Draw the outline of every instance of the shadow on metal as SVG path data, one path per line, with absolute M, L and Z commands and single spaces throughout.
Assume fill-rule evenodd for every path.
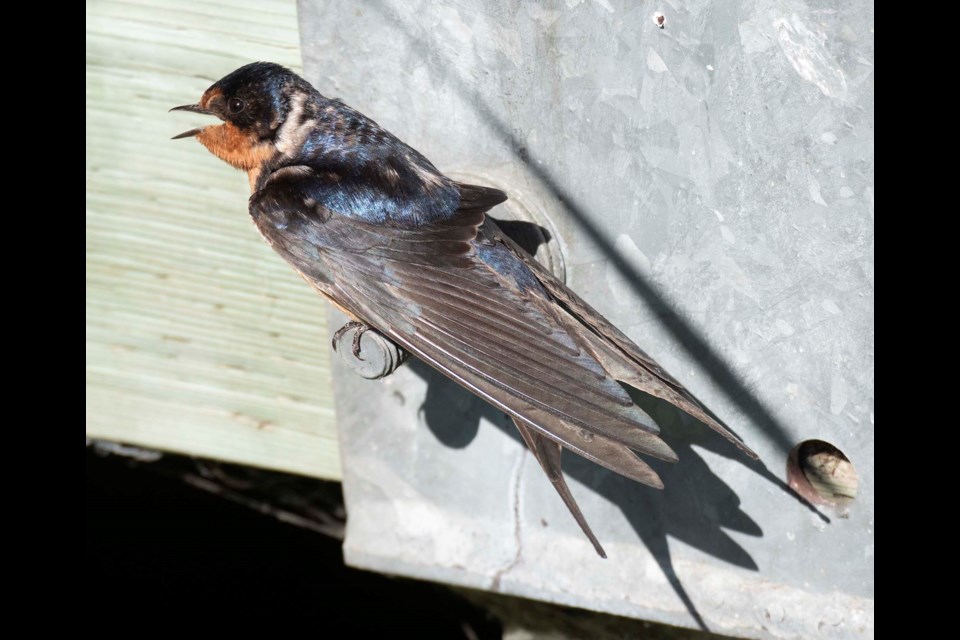
M 828 518 L 774 474 L 762 462 L 750 460 L 731 443 L 672 405 L 624 385 L 634 402 L 655 419 L 668 443 L 677 452 L 680 462 L 673 464 L 645 458 L 663 479 L 665 487 L 661 492 L 638 484 L 568 452 L 564 459 L 564 472 L 619 507 L 656 560 L 676 593 L 701 629 L 708 629 L 674 569 L 666 537 L 672 536 L 706 553 L 742 568 L 757 571 L 758 566 L 745 550 L 726 533 L 725 529 L 761 538 L 762 530 L 740 507 L 741 501 L 734 491 L 709 469 L 704 460 L 691 446 L 697 446 L 744 465 L 782 490 L 827 522 Z M 485 418 L 525 446 L 515 426 L 508 416 L 417 359 L 411 357 L 408 367 L 427 383 L 427 395 L 419 411 L 423 420 L 442 444 L 457 449 L 467 447 L 477 435 L 481 418 Z M 537 253 L 537 237 L 549 239 L 548 231 L 530 223 L 497 221 L 502 230 L 531 254 Z
M 634 399 L 662 425 L 665 437 L 681 459 L 674 465 L 652 463 L 666 484 L 663 492 L 643 487 L 573 455 L 565 456 L 565 472 L 619 506 L 654 556 L 686 608 L 702 629 L 707 628 L 674 570 L 667 542 L 668 534 L 724 561 L 751 570 L 759 569 L 749 554 L 723 530 L 727 529 L 762 537 L 761 529 L 740 507 L 740 498 L 711 470 L 691 446 L 697 445 L 744 464 L 818 514 L 823 521 L 830 521 L 761 463 L 750 461 L 722 438 L 671 407 L 650 407 L 655 400 L 638 395 Z M 776 445 L 786 458 L 793 444 L 785 427 L 743 381 L 741 376 L 670 302 L 668 298 L 619 253 L 584 205 L 556 180 L 546 159 L 532 157 L 525 144 L 512 133 L 511 128 L 489 105 L 482 92 L 454 71 L 455 65 L 443 56 L 441 48 L 432 46 L 433 34 L 407 21 L 382 0 L 367 4 L 407 37 L 411 50 L 419 53 L 424 66 L 444 78 L 472 105 L 488 126 L 491 133 L 500 137 L 524 166 L 562 204 L 585 236 L 601 249 L 637 296 L 653 309 L 658 322 L 700 364 L 717 387 Z M 481 417 L 485 417 L 520 441 L 519 433 L 503 414 L 422 363 L 411 358 L 409 367 L 428 382 L 429 392 L 421 411 L 425 422 L 440 441 L 454 448 L 466 447 L 476 435 Z
M 673 566 L 667 540 L 671 536 L 715 557 L 742 568 L 755 571 L 759 568 L 750 556 L 724 529 L 759 537 L 763 532 L 755 521 L 740 508 L 740 499 L 729 486 L 713 473 L 693 448 L 694 444 L 734 459 L 743 458 L 743 454 L 716 433 L 690 419 L 691 428 L 680 431 L 670 428 L 663 428 L 663 437 L 678 454 L 680 462 L 672 464 L 645 458 L 663 479 L 665 487 L 662 491 L 643 486 L 570 453 L 563 457 L 564 473 L 618 506 L 654 557 L 673 588 L 701 629 L 708 630 Z M 427 396 L 420 410 L 424 421 L 440 442 L 449 447 L 462 448 L 468 446 L 478 432 L 481 418 L 485 418 L 525 446 L 509 417 L 415 358 L 406 365 L 428 383 Z M 658 415 L 673 407 L 658 408 Z M 676 411 L 677 422 L 686 421 Z M 644 402 L 644 410 L 650 411 L 649 403 Z
M 770 437 L 786 457 L 794 445 L 785 427 L 743 381 L 741 377 L 699 333 L 654 285 L 622 256 L 587 211 L 586 207 L 555 179 L 549 167 L 549 159 L 534 158 L 524 143 L 513 134 L 509 125 L 491 108 L 481 92 L 472 87 L 471 83 L 454 72 L 456 65 L 443 57 L 442 48 L 431 46 L 433 34 L 408 23 L 383 0 L 370 3 L 367 7 L 381 14 L 389 25 L 394 25 L 408 39 L 411 49 L 419 53 L 425 67 L 449 80 L 450 84 L 476 109 L 493 133 L 507 143 L 515 156 L 565 207 L 582 232 L 600 248 L 638 296 L 656 312 L 656 318 L 670 334 L 706 371 L 714 382 L 751 420 L 756 426 Z

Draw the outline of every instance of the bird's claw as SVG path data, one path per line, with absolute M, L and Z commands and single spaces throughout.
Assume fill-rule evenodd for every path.
M 351 351 L 353 356 L 360 361 L 364 360 L 361 356 L 361 339 L 364 333 L 371 329 L 369 325 L 356 321 L 350 321 L 339 328 L 334 334 L 332 338 L 332 345 L 334 350 L 337 351 L 339 342 L 344 335 L 351 331 L 355 331 L 351 343 Z
M 363 359 L 360 355 L 361 351 L 361 339 L 364 333 L 370 329 L 369 325 L 358 323 L 352 341 L 352 355 L 359 360 L 363 361 Z
M 361 322 L 353 321 L 349 321 L 338 329 L 333 335 L 332 340 L 332 345 L 335 351 L 337 350 L 337 346 L 343 335 L 352 330 L 362 327 L 369 328 Z

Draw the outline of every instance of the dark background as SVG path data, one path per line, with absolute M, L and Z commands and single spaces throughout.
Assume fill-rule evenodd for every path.
M 206 633 L 217 638 L 236 631 L 249 635 L 261 628 L 275 635 L 288 629 L 322 637 L 501 639 L 506 629 L 523 637 L 563 638 L 567 640 L 722 640 L 722 636 L 524 599 L 365 572 L 344 566 L 341 548 L 345 513 L 340 483 L 92 440 L 86 441 L 86 568 L 82 600 L 98 617 L 100 635 Z
M 440 585 L 391 578 L 347 568 L 342 562 L 341 541 L 278 520 L 192 487 L 173 475 L 158 473 L 151 464 L 138 464 L 121 457 L 100 455 L 88 447 L 86 455 L 86 526 L 87 584 L 101 606 L 108 607 L 111 625 L 127 623 L 148 631 L 165 625 L 186 630 L 210 621 L 220 630 L 253 623 L 298 624 L 319 631 L 403 635 L 450 638 L 500 638 L 501 626 L 495 618 Z

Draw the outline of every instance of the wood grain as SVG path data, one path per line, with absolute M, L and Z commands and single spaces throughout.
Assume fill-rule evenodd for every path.
M 246 62 L 266 60 L 301 68 L 295 2 L 147 2 L 88 2 L 86 50 L 86 282 L 86 435 L 326 478 L 341 478 L 330 379 L 326 305 L 259 237 L 247 215 L 247 177 L 213 157 L 193 140 L 169 140 L 170 136 L 205 122 L 204 116 L 166 112 L 172 106 L 196 101 L 210 83 Z

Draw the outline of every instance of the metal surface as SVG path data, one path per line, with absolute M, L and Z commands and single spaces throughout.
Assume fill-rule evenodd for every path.
M 661 492 L 631 483 L 574 456 L 564 459 L 572 489 L 611 559 L 598 559 L 503 415 L 414 360 L 381 382 L 361 380 L 335 357 L 335 384 L 349 518 L 345 554 L 353 565 L 750 637 L 868 637 L 873 635 L 874 464 L 873 454 L 873 5 L 868 2 L 696 2 L 683 6 L 594 1 L 541 4 L 467 1 L 454 2 L 299 3 L 306 77 L 325 94 L 342 98 L 427 155 L 442 171 L 478 175 L 550 217 L 566 264 L 567 283 L 650 353 L 759 453 L 764 464 L 753 466 L 707 429 L 656 403 L 646 403 L 681 462 L 658 466 L 667 488 Z M 859 490 L 847 513 L 814 512 L 787 489 L 785 468 L 790 449 L 811 438 L 839 447 L 855 466 Z

